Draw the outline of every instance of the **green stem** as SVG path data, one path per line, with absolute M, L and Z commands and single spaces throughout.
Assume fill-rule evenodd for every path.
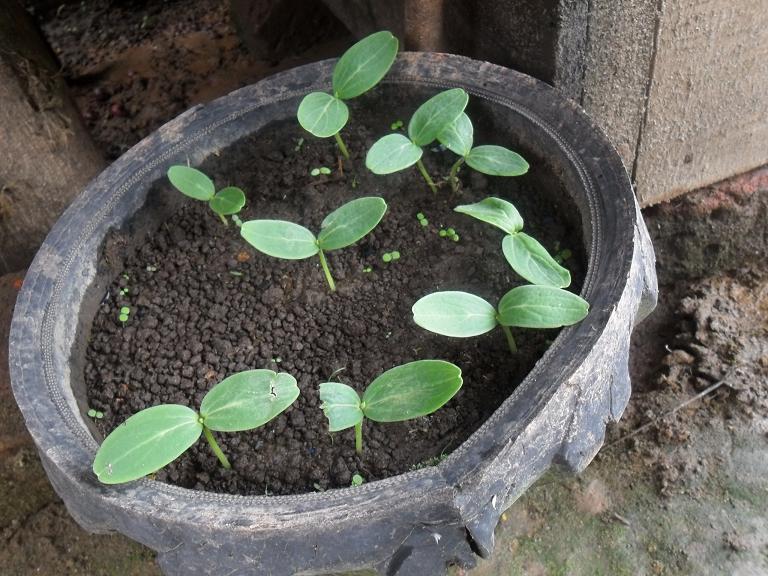
M 449 178 L 453 192 L 458 192 L 459 182 L 457 176 L 460 168 L 464 162 L 464 157 L 460 157 L 452 167 L 450 171 Z
M 209 444 L 212 450 L 219 460 L 224 468 L 229 469 L 231 468 L 231 465 L 227 458 L 215 440 L 211 431 L 207 426 L 203 425 L 203 430 L 205 437 Z
M 228 227 L 228 222 L 225 216 L 221 214 L 218 214 L 219 217 L 226 227 L 227 225 Z
M 318 254 L 320 259 L 321 265 L 331 290 L 331 291 L 335 291 L 336 289 L 334 280 L 332 276 L 325 257 L 323 251 L 319 250 Z
M 333 134 L 337 144 L 344 157 L 348 160 L 350 158 L 348 150 L 344 142 L 341 137 L 339 132 Z
M 357 454 L 362 454 L 363 449 L 362 436 L 362 421 L 355 425 L 355 446 Z
M 437 194 L 437 188 L 428 173 L 420 158 L 416 164 L 421 174 L 429 186 L 433 193 Z
M 512 354 L 516 354 L 518 351 L 516 343 L 514 338 L 509 327 L 504 325 L 501 325 L 507 339 L 510 350 Z

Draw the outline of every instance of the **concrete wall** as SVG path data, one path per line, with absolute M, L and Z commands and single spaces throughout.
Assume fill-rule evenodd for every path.
M 388 24 L 402 35 L 406 49 L 451 51 L 515 68 L 551 83 L 579 103 L 599 123 L 618 150 L 635 184 L 638 197 L 645 206 L 768 163 L 768 0 L 392 0 L 388 3 L 388 22 L 376 18 L 377 0 L 323 0 L 353 32 L 385 28 Z

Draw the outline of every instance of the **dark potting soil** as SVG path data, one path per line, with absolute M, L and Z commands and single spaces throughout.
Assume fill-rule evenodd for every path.
M 445 185 L 435 197 L 414 169 L 380 178 L 364 169 L 364 152 L 387 128 L 373 132 L 362 126 L 344 133 L 353 156 L 340 172 L 333 139 L 322 141 L 306 136 L 294 122 L 277 122 L 257 135 L 237 143 L 203 165 L 219 187 L 238 184 L 250 199 L 241 217 L 289 219 L 316 231 L 325 215 L 353 197 L 381 195 L 390 206 L 380 226 L 354 246 L 327 254 L 339 291 L 330 293 L 317 259 L 287 262 L 258 253 L 243 241 L 234 225 L 226 227 L 202 203 L 186 199 L 143 244 L 129 251 L 117 232 L 105 245 L 102 259 L 123 258 L 122 272 L 112 282 L 91 326 L 84 371 L 89 406 L 105 413 L 96 425 L 104 435 L 137 411 L 161 403 L 178 403 L 197 408 L 206 392 L 227 375 L 256 367 L 288 372 L 297 378 L 302 395 L 287 411 L 258 430 L 215 434 L 233 469 L 222 469 L 204 439 L 155 475 L 158 480 L 195 489 L 238 494 L 293 494 L 349 485 L 355 472 L 371 482 L 436 462 L 470 436 L 512 392 L 538 360 L 558 331 L 513 330 L 521 352 L 512 356 L 500 329 L 476 338 L 454 339 L 429 333 L 412 323 L 411 305 L 421 297 L 436 290 L 467 290 L 495 303 L 511 288 L 524 282 L 510 269 L 501 252 L 502 231 L 452 211 L 457 204 L 475 202 L 489 195 L 504 196 L 516 204 L 531 232 L 552 252 L 567 247 L 574 255 L 565 262 L 573 277 L 572 290 L 578 291 L 583 280 L 586 260 L 578 222 L 569 221 L 577 212 L 561 191 L 552 194 L 540 181 L 552 179 L 543 163 L 532 162 L 530 174 L 517 178 L 491 178 L 463 169 L 463 191 L 456 196 Z M 435 357 L 456 363 L 463 371 L 464 386 L 452 400 L 433 415 L 402 423 L 381 424 L 365 421 L 363 456 L 355 454 L 352 429 L 330 435 L 319 401 L 318 386 L 336 372 L 335 379 L 362 391 L 376 376 L 398 364 Z M 425 152 L 425 162 L 434 176 L 447 173 L 452 154 L 433 150 Z M 459 243 L 439 236 L 440 227 L 453 227 L 460 236 Z M 330 176 L 310 177 L 312 167 L 332 167 Z M 130 306 L 130 319 L 123 326 L 118 319 L 120 306 Z M 383 263 L 382 254 L 396 250 L 402 255 L 396 262 Z M 179 195 L 160 182 L 153 193 Z M 430 224 L 423 228 L 415 214 L 423 212 Z

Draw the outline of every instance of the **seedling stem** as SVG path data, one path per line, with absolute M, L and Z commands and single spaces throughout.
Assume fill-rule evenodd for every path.
M 339 132 L 334 133 L 334 137 L 341 152 L 345 159 L 349 160 L 350 156 L 346 146 L 342 138 L 341 137 Z
M 518 351 L 516 343 L 514 338 L 509 327 L 502 324 L 501 326 L 507 339 L 510 350 L 512 354 L 516 354 Z
M 437 194 L 437 188 L 435 184 L 428 173 L 420 158 L 416 163 L 418 169 L 425 180 L 434 194 Z
M 453 192 L 458 192 L 459 181 L 457 176 L 460 168 L 464 162 L 464 157 L 460 157 L 454 164 L 450 170 L 449 179 Z
M 225 216 L 221 214 L 218 214 L 219 217 L 225 226 L 228 226 L 228 222 Z
M 355 425 L 355 449 L 358 454 L 362 454 L 363 449 L 362 436 L 362 422 Z
M 214 453 L 217 457 L 224 468 L 231 469 L 231 465 L 226 456 L 221 449 L 217 443 L 211 431 L 207 426 L 203 425 L 203 430 L 205 437 Z
M 334 280 L 332 276 L 325 257 L 323 251 L 319 250 L 318 254 L 320 261 L 331 291 L 335 291 L 336 289 Z

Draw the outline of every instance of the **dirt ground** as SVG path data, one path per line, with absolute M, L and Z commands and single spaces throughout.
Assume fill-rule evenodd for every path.
M 617 575 L 768 574 L 768 363 L 768 268 L 763 259 L 768 239 L 768 169 L 762 169 L 643 211 L 657 251 L 660 286 L 660 307 L 635 331 L 631 356 L 634 392 L 622 421 L 610 428 L 606 444 L 588 470 L 577 478 L 554 471 L 545 476 L 505 513 L 498 528 L 495 555 L 469 571 L 454 569 L 454 575 Z M 339 52 L 348 38 L 330 38 L 313 52 L 286 59 L 277 66 L 251 58 L 240 45 L 221 2 L 198 0 L 186 2 L 145 3 L 98 0 L 37 10 L 95 138 L 112 159 L 156 127 L 193 104 L 221 95 L 281 68 Z M 159 575 L 151 551 L 120 536 L 92 536 L 77 527 L 48 484 L 9 390 L 5 339 L 7 323 L 20 282 L 19 275 L 0 278 L 0 539 L 0 573 L 11 575 Z

